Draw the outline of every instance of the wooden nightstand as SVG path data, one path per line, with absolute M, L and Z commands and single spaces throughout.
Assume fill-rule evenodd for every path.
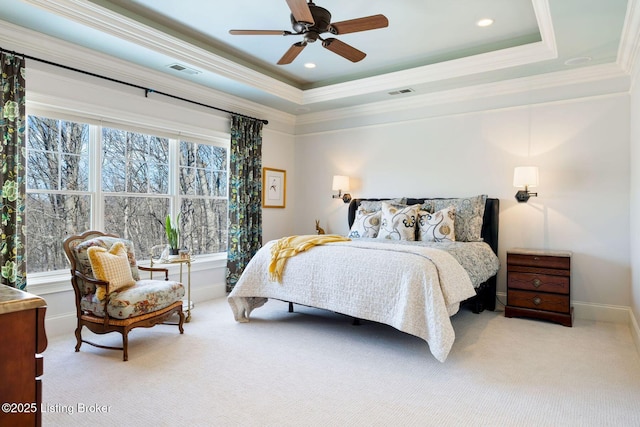
M 507 250 L 507 304 L 505 311 L 505 317 L 528 317 L 548 320 L 560 323 L 565 326 L 572 326 L 573 309 L 570 305 L 570 296 L 571 252 L 565 251 L 552 251 L 521 249 Z

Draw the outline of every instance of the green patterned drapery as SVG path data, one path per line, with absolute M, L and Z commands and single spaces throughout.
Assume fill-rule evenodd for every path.
M 229 177 L 229 212 L 226 287 L 228 293 L 232 290 L 250 260 L 261 246 L 262 242 L 262 212 L 261 208 L 262 188 L 261 176 L 262 158 L 262 121 L 232 114 Z
M 2 241 L 0 243 L 0 256 L 1 278 L 0 283 L 20 289 L 26 289 L 26 269 L 24 241 L 24 234 L 25 170 L 26 162 L 25 129 L 26 125 L 25 108 L 25 76 L 24 59 L 9 53 L 0 52 L 2 97 L 0 101 L 0 125 L 3 141 L 0 147 L 0 187 L 3 195 L 0 200 Z

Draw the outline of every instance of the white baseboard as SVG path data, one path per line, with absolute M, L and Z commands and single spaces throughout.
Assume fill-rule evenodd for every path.
M 630 324 L 630 319 L 631 311 L 630 307 L 599 304 L 576 301 L 572 301 L 571 304 L 574 309 L 574 319 L 580 319 L 627 324 Z M 497 293 L 498 300 L 502 302 L 507 301 L 506 293 L 502 292 Z
M 574 318 L 579 319 L 599 321 L 616 323 L 629 324 L 630 314 L 631 312 L 630 307 L 588 303 L 576 301 L 572 301 L 572 305 L 574 309 Z
M 640 328 L 637 319 L 636 319 L 632 310 L 629 311 L 630 327 L 631 333 L 637 350 L 640 355 Z

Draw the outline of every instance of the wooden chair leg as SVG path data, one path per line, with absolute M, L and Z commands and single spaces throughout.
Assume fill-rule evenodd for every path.
M 75 330 L 75 334 L 77 342 L 76 346 L 75 347 L 75 352 L 79 352 L 82 342 L 81 332 L 82 326 L 83 325 L 78 324 L 77 328 Z
M 122 336 L 123 334 L 123 361 L 128 361 L 128 330 L 124 330 Z
M 185 320 L 185 316 L 183 311 L 181 310 L 178 312 L 179 316 L 179 320 L 178 327 L 181 335 L 182 334 L 184 333 L 183 325 Z

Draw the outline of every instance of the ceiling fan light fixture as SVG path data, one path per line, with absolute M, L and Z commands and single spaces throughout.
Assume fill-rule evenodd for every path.
M 294 35 L 302 36 L 302 41 L 293 44 L 278 61 L 277 65 L 288 65 L 298 56 L 308 43 L 313 43 L 320 39 L 323 47 L 352 62 L 357 62 L 367 57 L 365 53 L 342 41 L 334 38 L 324 38 L 320 36 L 327 32 L 334 35 L 340 35 L 383 28 L 389 25 L 388 19 L 384 15 L 380 14 L 347 20 L 334 23 L 331 22 L 331 13 L 326 9 L 315 5 L 312 0 L 285 0 L 291 12 L 290 17 L 292 27 L 295 32 L 278 30 L 228 30 L 231 35 L 281 35 L 285 36 Z
M 310 69 L 316 68 L 316 64 L 314 63 L 309 62 L 304 64 L 304 67 Z

